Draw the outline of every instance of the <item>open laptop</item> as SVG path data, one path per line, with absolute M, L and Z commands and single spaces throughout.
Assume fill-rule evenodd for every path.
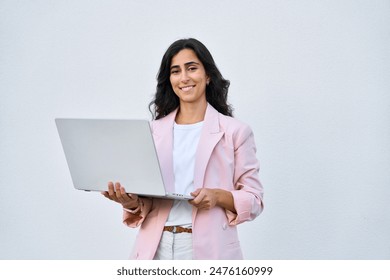
M 55 121 L 70 172 L 74 187 L 79 190 L 92 191 L 108 191 L 108 182 L 120 182 L 125 188 L 127 192 L 145 196 L 187 200 L 194 198 L 190 195 L 167 193 L 164 184 L 149 122 L 145 120 L 82 119 L 73 119 L 57 118 Z

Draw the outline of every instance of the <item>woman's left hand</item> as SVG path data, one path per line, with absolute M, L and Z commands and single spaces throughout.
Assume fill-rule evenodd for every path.
M 195 197 L 193 199 L 188 202 L 199 209 L 208 210 L 216 206 L 217 202 L 217 195 L 215 189 L 201 188 L 200 188 L 191 193 L 191 195 Z
M 204 210 L 209 210 L 214 207 L 218 206 L 236 213 L 234 206 L 233 195 L 228 191 L 221 189 L 199 188 L 190 194 L 195 198 L 189 201 L 189 203 L 198 208 Z

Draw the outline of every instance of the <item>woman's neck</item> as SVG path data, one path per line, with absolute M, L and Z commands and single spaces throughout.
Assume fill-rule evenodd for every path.
M 192 104 L 187 103 L 183 104 L 180 104 L 175 120 L 177 124 L 192 124 L 203 121 L 204 119 L 207 107 L 207 102 L 202 103 L 194 105 Z

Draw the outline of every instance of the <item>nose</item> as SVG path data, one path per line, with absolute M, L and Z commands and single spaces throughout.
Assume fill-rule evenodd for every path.
M 185 83 L 189 81 L 189 77 L 187 71 L 183 71 L 182 70 L 181 75 L 180 79 L 181 77 L 181 82 L 184 82 Z

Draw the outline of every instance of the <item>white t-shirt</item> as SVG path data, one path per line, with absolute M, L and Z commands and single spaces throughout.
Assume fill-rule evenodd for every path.
M 175 179 L 175 193 L 185 194 L 188 195 L 194 191 L 194 179 L 195 157 L 201 133 L 203 122 L 193 124 L 185 125 L 174 124 L 173 151 L 173 164 Z M 189 227 L 192 223 L 192 205 L 187 202 L 189 201 L 179 200 L 175 200 L 166 223 L 166 226 L 182 226 Z

